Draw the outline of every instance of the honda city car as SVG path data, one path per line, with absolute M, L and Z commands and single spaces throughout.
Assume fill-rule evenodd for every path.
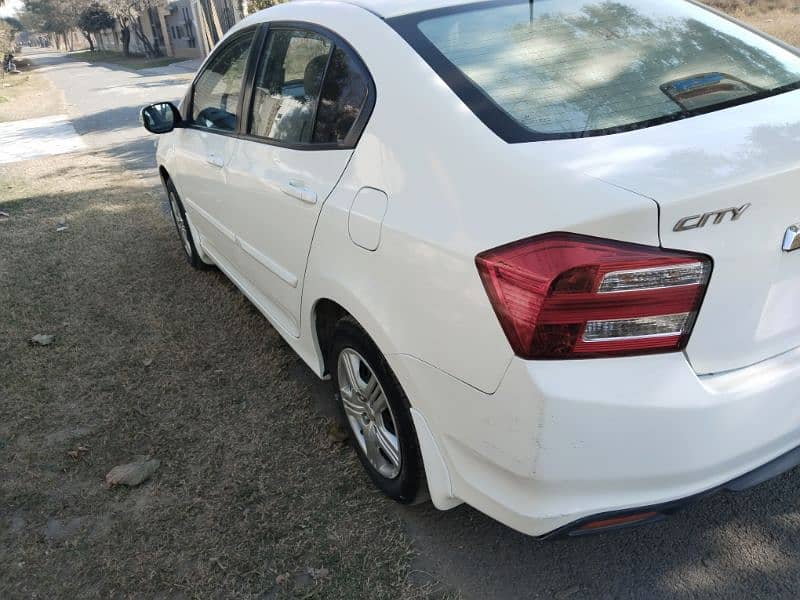
M 157 162 L 183 249 L 192 267 L 216 266 L 234 282 L 317 375 L 331 380 L 358 457 L 378 488 L 402 504 L 429 497 L 439 510 L 465 503 L 531 536 L 576 535 L 656 521 L 692 500 L 715 491 L 746 489 L 800 463 L 800 57 L 796 50 L 695 2 L 672 0 L 300 0 L 253 14 L 227 33 L 201 67 L 180 106 L 162 102 L 142 109 L 143 123 L 157 138 Z

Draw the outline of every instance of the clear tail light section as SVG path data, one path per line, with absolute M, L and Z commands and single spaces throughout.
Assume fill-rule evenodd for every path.
M 520 241 L 481 253 L 475 260 L 485 288 L 504 331 L 516 354 L 525 359 L 559 359 L 604 357 L 678 351 L 686 346 L 710 276 L 712 263 L 708 256 L 566 233 L 551 233 Z

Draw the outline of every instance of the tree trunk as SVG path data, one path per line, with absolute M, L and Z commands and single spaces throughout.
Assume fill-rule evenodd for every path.
M 130 56 L 130 46 L 131 36 L 129 27 L 126 26 L 121 29 L 121 33 L 123 50 L 123 54 L 126 58 Z
M 137 20 L 131 22 L 131 27 L 138 40 L 139 40 L 144 48 L 146 56 L 151 57 L 157 56 L 153 48 L 152 44 L 145 34 L 141 26 L 141 23 Z
M 82 33 L 87 40 L 89 44 L 90 48 L 90 52 L 94 52 L 95 49 L 93 40 L 91 36 L 91 33 L 87 31 L 82 31 Z

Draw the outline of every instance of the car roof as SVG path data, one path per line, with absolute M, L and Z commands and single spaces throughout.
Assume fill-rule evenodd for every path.
M 375 14 L 383 18 L 387 18 L 444 7 L 454 6 L 474 3 L 484 0 L 293 0 L 293 3 L 324 2 L 325 3 L 343 3 L 358 6 Z

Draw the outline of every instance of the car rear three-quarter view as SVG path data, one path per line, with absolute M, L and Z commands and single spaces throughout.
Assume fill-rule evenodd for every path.
M 516 529 L 535 536 L 576 535 L 656 521 L 706 493 L 748 488 L 800 464 L 800 312 L 795 308 L 800 286 L 800 62 L 797 51 L 693 2 L 681 0 L 495 0 L 472 2 L 445 0 L 300 0 L 255 13 L 230 32 L 203 66 L 180 109 L 164 104 L 145 109 L 146 127 L 160 136 L 157 156 L 182 244 L 193 266 L 215 264 L 233 280 L 319 376 L 330 377 L 360 460 L 376 485 L 399 502 L 414 502 L 427 492 L 440 510 L 465 502 Z

